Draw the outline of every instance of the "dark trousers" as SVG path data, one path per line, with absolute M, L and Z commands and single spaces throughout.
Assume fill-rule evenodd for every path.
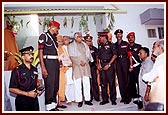
M 45 104 L 51 104 L 52 102 L 56 102 L 56 97 L 59 87 L 59 64 L 58 60 L 52 59 L 48 59 L 44 60 L 45 64 L 48 74 L 47 78 L 42 77 L 44 78 L 45 90 Z
M 138 66 L 132 69 L 134 70 L 131 72 L 129 72 L 130 76 L 129 74 L 130 78 L 130 84 L 129 82 L 130 87 L 129 85 L 130 91 L 130 97 L 132 98 L 136 98 L 140 97 L 139 92 L 139 76 L 140 66 Z
M 129 84 L 129 74 L 128 76 L 129 68 L 129 62 L 128 58 L 124 57 L 122 58 L 117 58 L 116 65 L 116 71 L 118 79 L 119 87 L 120 92 L 122 100 L 126 101 L 130 101 L 131 99 L 129 97 L 129 86 L 128 88 Z
M 39 111 L 39 105 L 38 98 L 36 98 L 38 97 L 34 98 L 23 96 L 17 96 L 15 100 L 16 111 Z
M 145 107 L 145 111 L 164 111 L 164 104 L 153 102 L 150 103 L 146 105 L 148 106 Z
M 91 76 L 93 78 L 90 78 L 91 83 L 90 81 L 91 85 L 91 99 L 92 101 L 94 97 L 95 100 L 97 100 L 101 99 L 99 97 L 99 88 L 97 80 L 97 74 L 96 70 L 97 70 L 96 66 L 90 66 L 91 70 Z
M 109 84 L 110 96 L 110 100 L 112 101 L 116 101 L 116 90 L 115 81 L 115 77 L 114 64 L 112 64 L 110 68 L 109 66 L 109 69 L 105 71 L 106 70 L 101 70 L 100 72 L 100 76 L 101 88 L 102 92 L 101 93 L 103 101 L 108 101 L 109 97 L 108 92 L 108 86 Z

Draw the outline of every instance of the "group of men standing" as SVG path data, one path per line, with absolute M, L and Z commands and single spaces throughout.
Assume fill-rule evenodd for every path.
M 100 72 L 100 77 L 102 93 L 102 97 L 103 101 L 99 103 L 102 105 L 109 103 L 108 98 L 108 92 L 107 94 L 108 88 L 108 83 L 109 85 L 110 95 L 110 99 L 112 103 L 112 105 L 116 105 L 116 88 L 115 84 L 116 76 L 117 75 L 121 97 L 121 101 L 119 101 L 125 103 L 123 104 L 128 104 L 131 102 L 132 98 L 139 98 L 138 85 L 139 87 L 138 78 L 140 66 L 140 61 L 138 57 L 139 50 L 141 46 L 141 45 L 135 43 L 135 34 L 134 32 L 130 32 L 127 36 L 128 40 L 128 42 L 127 42 L 122 39 L 123 37 L 123 30 L 119 29 L 117 29 L 114 33 L 117 40 L 117 42 L 116 43 L 112 43 L 108 41 L 108 38 L 107 33 L 100 33 L 99 39 L 98 54 L 98 58 L 100 63 L 98 68 Z M 138 101 L 137 103 L 139 105 L 140 105 Z
M 92 41 L 93 37 L 89 35 L 85 36 L 83 41 L 82 33 L 78 32 L 74 33 L 74 40 L 67 48 L 70 58 L 72 62 L 73 77 L 75 89 L 75 101 L 78 102 L 78 107 L 82 107 L 84 99 L 86 105 L 93 105 L 92 100 L 100 101 L 98 81 L 97 80 L 97 73 L 101 74 L 100 75 L 100 79 L 101 93 L 102 100 L 99 105 L 103 105 L 109 103 L 109 97 L 112 105 L 116 105 L 116 88 L 115 81 L 117 75 L 121 97 L 121 102 L 125 104 L 129 104 L 133 98 L 135 103 L 138 104 L 138 108 L 142 108 L 141 100 L 139 100 L 140 95 L 139 94 L 139 84 L 138 77 L 140 69 L 140 65 L 141 61 L 139 59 L 138 55 L 141 45 L 135 43 L 135 32 L 130 32 L 127 36 L 128 42 L 122 40 L 123 36 L 123 30 L 117 29 L 114 33 L 118 42 L 112 44 L 109 40 L 107 33 L 103 32 L 98 32 L 98 48 L 94 47 Z M 47 32 L 43 33 L 39 36 L 38 45 L 40 64 L 45 86 L 45 100 L 46 110 L 53 111 L 57 111 L 59 110 L 56 105 L 57 99 L 56 99 L 59 86 L 59 68 L 60 66 L 58 58 L 58 44 L 56 40 L 56 36 L 58 35 L 58 31 L 60 28 L 60 24 L 54 20 L 49 23 L 49 29 Z M 23 98 L 29 94 L 25 93 L 25 92 L 32 91 L 32 88 L 24 90 L 24 88 L 21 90 L 26 91 L 24 92 L 13 92 L 19 95 L 24 95 L 19 98 Z M 15 106 L 19 106 L 19 110 L 26 110 L 25 106 L 22 106 L 26 103 L 24 103 Z M 13 71 L 12 77 L 18 75 L 16 69 L 14 73 Z M 37 96 L 37 92 L 30 97 L 34 98 Z M 12 88 L 12 82 L 14 81 L 11 80 L 10 88 Z M 23 54 L 28 54 L 31 52 L 27 52 Z M 15 84 L 15 88 L 17 87 Z

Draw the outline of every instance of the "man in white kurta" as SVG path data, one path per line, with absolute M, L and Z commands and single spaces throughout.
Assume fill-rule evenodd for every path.
M 164 45 L 164 40 L 162 39 L 163 40 L 158 40 L 156 43 L 154 48 L 153 49 L 154 52 L 153 52 L 157 57 L 152 69 L 150 72 L 143 75 L 142 79 L 149 84 L 151 83 L 152 85 L 150 95 L 150 105 L 151 105 L 150 107 L 147 105 L 146 110 L 151 110 L 152 107 L 152 110 L 157 110 L 162 107 L 159 106 L 164 106 L 165 102 L 166 90 L 166 81 L 165 66 L 165 62 Z
M 74 86 L 74 82 L 72 78 L 72 66 L 71 64 L 65 73 L 66 81 L 66 85 L 65 94 L 67 101 L 66 100 L 67 104 L 71 104 L 71 101 L 72 103 L 75 99 L 75 94 L 74 90 L 75 90 Z M 64 47 L 66 51 L 68 56 L 69 56 L 67 48 L 70 43 L 70 41 L 69 36 L 63 36 L 63 43 L 64 43 L 63 47 Z
M 90 70 L 89 61 L 93 62 L 93 59 L 90 53 L 90 50 L 86 43 L 85 44 L 82 40 L 82 34 L 80 32 L 76 32 L 74 35 L 74 40 L 68 47 L 68 51 L 70 58 L 72 62 L 73 76 L 75 88 L 75 101 L 78 102 L 78 107 L 82 107 L 83 103 L 83 97 L 84 95 L 85 104 L 89 105 L 93 105 L 90 101 L 90 79 L 91 75 Z M 82 94 L 83 92 L 83 96 Z

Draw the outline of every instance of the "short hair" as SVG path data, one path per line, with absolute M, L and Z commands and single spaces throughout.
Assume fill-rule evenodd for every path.
M 140 49 L 141 51 L 141 49 L 147 53 L 147 56 L 149 56 L 149 48 L 145 47 L 141 47 Z
M 62 37 L 64 38 L 69 38 L 71 37 L 66 35 L 64 36 Z
M 156 44 L 156 40 L 153 44 L 154 46 Z
M 75 38 L 76 34 L 79 34 L 77 35 L 81 34 L 82 36 L 82 33 L 80 32 L 75 32 L 74 35 Z
M 162 48 L 162 49 L 164 53 L 164 39 L 158 39 L 160 40 L 156 41 L 156 44 Z

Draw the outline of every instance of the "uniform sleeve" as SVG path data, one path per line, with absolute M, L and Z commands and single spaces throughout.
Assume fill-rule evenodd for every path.
M 133 55 L 131 50 L 129 44 L 127 44 L 128 48 L 127 46 L 127 53 L 128 57 L 131 57 Z
M 111 44 L 111 50 L 113 54 L 113 55 L 117 55 L 117 50 L 115 44 Z
M 36 79 L 38 79 L 38 71 L 36 67 L 35 69 L 36 75 Z
M 95 55 L 98 56 L 98 50 L 95 46 Z
M 43 49 L 45 45 L 46 38 L 45 34 L 41 34 L 39 37 L 38 44 L 38 49 Z
M 10 83 L 9 84 L 9 88 L 18 88 L 18 78 L 17 69 L 14 69 L 11 74 Z
M 97 55 L 100 60 L 101 57 L 101 48 L 100 47 L 102 46 L 98 45 L 98 50 L 96 51 L 98 51 Z
M 33 74 L 35 74 L 36 86 L 37 87 L 38 87 L 39 81 L 38 76 L 38 72 L 36 67 L 35 69 L 35 73 Z

